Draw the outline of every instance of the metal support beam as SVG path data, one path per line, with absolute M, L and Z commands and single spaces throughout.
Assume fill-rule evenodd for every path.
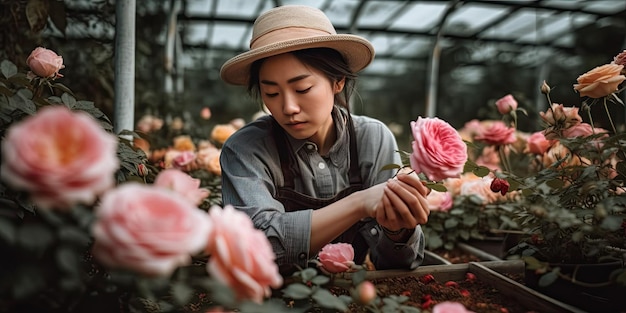
M 116 1 L 116 21 L 115 30 L 116 34 L 115 47 L 115 78 L 114 87 L 115 91 L 114 102 L 114 130 L 117 135 L 123 130 L 133 130 L 134 126 L 134 101 L 135 97 L 134 93 L 135 67 L 135 22 L 136 4 L 135 0 L 125 0 L 121 1 Z

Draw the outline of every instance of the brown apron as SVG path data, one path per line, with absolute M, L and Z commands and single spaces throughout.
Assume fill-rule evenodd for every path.
M 279 154 L 284 181 L 284 186 L 279 186 L 275 199 L 282 203 L 286 212 L 290 212 L 307 209 L 318 209 L 326 206 L 345 197 L 350 194 L 363 189 L 359 166 L 355 132 L 352 120 L 348 115 L 347 124 L 350 140 L 350 145 L 349 176 L 350 186 L 342 190 L 331 198 L 315 198 L 305 194 L 300 193 L 294 190 L 295 184 L 295 177 L 300 176 L 300 170 L 297 162 L 295 158 L 295 153 L 289 143 L 286 132 L 274 121 L 273 134 Z M 366 223 L 361 221 L 355 224 L 338 237 L 331 242 L 336 243 L 351 243 L 355 251 L 355 264 L 363 264 L 369 248 L 360 230 Z

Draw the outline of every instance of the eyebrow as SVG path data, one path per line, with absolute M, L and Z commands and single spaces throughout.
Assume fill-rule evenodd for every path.
M 303 74 L 289 79 L 288 81 L 287 79 L 287 83 L 292 83 L 303 79 L 310 76 L 310 74 Z M 262 80 L 260 81 L 262 84 L 271 85 L 278 85 L 276 82 L 267 80 Z

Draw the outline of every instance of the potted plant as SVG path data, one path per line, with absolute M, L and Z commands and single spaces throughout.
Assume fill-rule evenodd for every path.
M 583 99 L 581 107 L 569 106 L 551 102 L 549 85 L 544 82 L 540 89 L 549 102 L 549 108 L 540 114 L 545 126 L 543 130 L 530 135 L 526 152 L 533 156 L 529 175 L 521 176 L 505 172 L 498 173 L 499 177 L 506 180 L 520 194 L 511 204 L 514 208 L 515 220 L 523 231 L 516 237 L 509 252 L 510 256 L 524 259 L 527 265 L 527 283 L 551 296 L 590 311 L 614 312 L 626 309 L 626 302 L 623 297 L 626 292 L 626 273 L 624 266 L 626 255 L 626 151 L 626 128 L 614 123 L 614 110 L 624 105 L 619 96 L 624 89 L 619 87 L 625 79 L 626 49 L 609 64 L 599 66 L 580 76 L 573 87 Z M 590 113 L 599 106 L 606 114 L 600 117 Z

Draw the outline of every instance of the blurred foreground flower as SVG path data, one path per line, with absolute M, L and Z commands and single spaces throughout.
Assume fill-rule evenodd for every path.
M 211 225 L 204 211 L 200 210 L 177 193 L 157 186 L 149 186 L 132 183 L 127 183 L 104 195 L 100 204 L 96 209 L 96 221 L 92 227 L 95 240 L 93 251 L 94 257 L 108 267 L 129 269 L 146 275 L 169 276 L 177 267 L 191 263 L 191 254 L 199 253 L 206 246 Z
M 1 176 L 4 181 L 16 189 L 28 191 L 34 203 L 41 208 L 69 209 L 76 203 L 92 204 L 100 194 L 113 187 L 115 182 L 114 174 L 120 165 L 116 155 L 117 149 L 117 140 L 115 136 L 107 132 L 90 116 L 84 112 L 72 111 L 64 106 L 49 106 L 41 109 L 37 114 L 11 126 L 2 144 L 2 155 Z
M 231 288 L 240 299 L 249 299 L 258 303 L 271 294 L 271 287 L 278 288 L 282 285 L 283 281 L 275 261 L 275 256 L 267 238 L 263 232 L 255 228 L 248 215 L 229 206 L 222 208 L 214 206 L 209 209 L 209 218 L 213 226 L 206 249 L 209 256 L 207 271 L 217 279 Z

